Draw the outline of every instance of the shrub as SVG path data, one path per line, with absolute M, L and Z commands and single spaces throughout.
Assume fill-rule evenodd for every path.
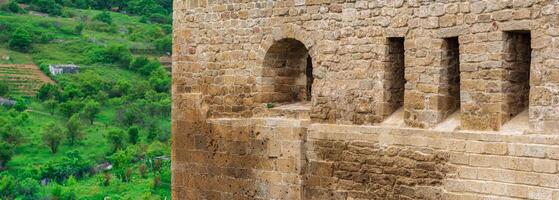
M 75 25 L 74 32 L 74 34 L 79 35 L 81 35 L 84 29 L 84 25 L 83 23 L 79 23 L 76 27 Z
M 13 121 L 10 123 L 8 123 L 1 127 L 0 128 L 0 139 L 8 143 L 16 146 L 21 145 L 24 141 L 25 138 L 23 133 L 17 124 Z
M 150 78 L 149 76 L 149 81 L 153 89 L 154 90 L 161 93 L 165 92 L 169 92 L 171 87 L 171 79 L 169 73 L 162 68 L 158 68 L 158 69 L 151 73 Z
M 83 102 L 76 100 L 70 100 L 59 105 L 59 109 L 60 111 L 64 116 L 69 118 L 70 117 L 75 114 L 80 112 L 82 110 L 83 106 Z
M 15 149 L 14 145 L 7 143 L 3 141 L 0 141 L 0 170 L 3 170 L 5 167 L 6 163 L 10 161 L 14 154 Z
M 155 40 L 155 43 L 154 41 L 157 50 L 164 53 L 171 53 L 172 51 L 172 38 L 169 36 L 168 36 Z
M 36 180 L 30 178 L 26 178 L 17 185 L 17 193 L 24 199 L 39 199 L 38 196 L 38 192 L 40 188 L 39 182 Z
M 21 98 L 17 98 L 16 101 L 16 103 L 12 108 L 19 112 L 23 112 L 23 111 L 27 110 L 28 106 L 28 104 L 27 100 Z
M 149 59 L 147 57 L 143 56 L 138 56 L 140 57 L 136 57 L 131 63 L 130 62 L 129 69 L 136 71 L 137 71 L 149 63 Z
M 40 170 L 42 178 L 54 179 L 59 183 L 61 183 L 68 178 L 72 176 L 79 178 L 88 173 L 91 168 L 93 162 L 82 157 L 80 152 L 76 150 L 72 150 L 64 155 L 64 157 L 49 161 L 46 165 L 42 166 Z
M 96 116 L 101 110 L 100 104 L 96 102 L 92 101 L 88 101 L 83 109 L 83 113 L 86 119 L 89 120 L 90 124 L 92 125 L 94 121 Z
M 9 89 L 8 84 L 4 82 L 0 82 L 0 96 L 4 96 L 8 94 L 9 93 Z
M 132 144 L 137 144 L 139 140 L 139 128 L 135 126 L 134 126 L 128 129 L 128 141 Z
M 110 14 L 110 12 L 106 11 L 104 11 L 94 16 L 93 19 L 99 21 L 109 24 L 112 24 L 112 18 Z
M 138 72 L 145 76 L 149 76 L 151 73 L 155 71 L 161 67 L 161 64 L 156 60 L 152 61 L 150 61 L 150 62 L 139 69 Z
M 81 127 L 80 121 L 78 115 L 74 115 L 66 122 L 65 127 L 66 125 L 66 136 L 68 141 L 70 145 L 74 146 L 76 142 L 84 137 L 84 132 L 82 132 Z
M 42 101 L 59 99 L 58 98 L 62 95 L 61 94 L 59 87 L 57 85 L 48 83 L 50 84 L 46 84 L 42 85 L 37 94 L 37 98 Z
M 30 33 L 25 29 L 21 27 L 18 27 L 11 36 L 9 42 L 9 47 L 15 50 L 26 52 L 31 48 L 32 39 Z
M 153 13 L 166 13 L 165 9 L 154 0 L 132 0 L 128 1 L 127 9 L 130 13 L 139 15 L 148 16 Z
M 54 123 L 50 123 L 48 124 L 47 124 L 43 131 L 43 141 L 45 145 L 49 147 L 52 153 L 55 154 L 58 150 L 58 148 L 63 138 L 63 132 L 61 128 L 55 124 Z
M 172 18 L 170 16 L 164 15 L 160 13 L 155 13 L 150 15 L 148 20 L 153 23 L 168 24 L 172 23 Z
M 54 0 L 32 0 L 30 8 L 33 10 L 40 12 L 48 13 L 49 15 L 58 16 L 62 15 L 62 6 L 59 4 Z
M 126 137 L 125 132 L 119 129 L 112 129 L 105 135 L 106 139 L 113 145 L 113 151 L 115 152 L 123 148 L 125 144 Z
M 48 111 L 51 115 L 53 115 L 58 107 L 59 104 L 58 101 L 52 100 L 48 100 L 43 103 L 44 106 Z
M 134 29 L 131 33 L 129 37 L 130 40 L 134 41 L 147 42 L 151 42 L 156 40 L 165 36 L 163 30 L 158 26 L 153 25 L 151 26 L 146 26 L 142 28 L 138 29 Z
M 87 58 L 89 63 L 101 63 L 116 64 L 122 67 L 128 67 L 132 59 L 132 55 L 128 47 L 124 45 L 116 44 L 111 44 L 105 48 L 99 47 L 94 48 L 90 49 L 87 53 Z
M 13 198 L 13 196 L 18 193 L 16 193 L 16 189 L 17 185 L 16 180 L 13 176 L 6 174 L 0 176 L 0 198 L 4 198 L 9 199 Z M 1 148 L 0 150 L 1 152 Z
M 18 3 L 14 0 L 11 0 L 7 5 L 6 3 L 3 7 L 3 11 L 4 10 L 14 13 L 25 13 L 26 11 L 20 7 Z

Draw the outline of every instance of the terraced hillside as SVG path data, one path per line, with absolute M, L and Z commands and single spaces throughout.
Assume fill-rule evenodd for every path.
M 0 82 L 5 82 L 13 89 L 12 93 L 17 95 L 34 96 L 40 87 L 44 84 L 53 82 L 50 78 L 43 73 L 36 65 L 26 64 L 0 64 Z

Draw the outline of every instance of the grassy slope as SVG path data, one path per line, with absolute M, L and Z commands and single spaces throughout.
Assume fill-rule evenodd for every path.
M 26 133 L 26 143 L 16 149 L 16 156 L 8 164 L 9 172 L 16 176 L 24 171 L 28 167 L 37 167 L 50 161 L 63 157 L 65 153 L 71 150 L 79 150 L 84 157 L 101 162 L 112 149 L 104 137 L 107 131 L 114 127 L 113 122 L 116 111 L 112 106 L 105 106 L 97 117 L 94 125 L 87 127 L 84 131 L 87 135 L 77 146 L 71 146 L 65 143 L 61 145 L 58 154 L 52 154 L 49 150 L 42 142 L 41 136 L 43 125 L 52 122 L 58 123 L 61 127 L 65 123 L 66 119 L 57 113 L 50 115 L 46 109 L 38 102 L 34 102 L 30 105 L 29 118 L 29 122 L 25 125 L 24 129 Z M 147 193 L 153 193 L 162 198 L 159 199 L 170 199 L 170 173 L 161 178 L 168 180 L 161 189 L 152 192 L 151 187 L 153 174 L 151 174 L 145 179 L 140 177 L 136 166 L 134 167 L 134 175 L 131 183 L 123 183 L 114 176 L 110 187 L 101 186 L 102 175 L 95 175 L 91 177 L 79 180 L 76 184 L 65 186 L 77 192 L 80 199 L 101 199 L 106 196 L 112 197 L 114 199 L 136 199 Z M 143 77 L 122 69 L 114 67 L 107 67 L 105 68 L 93 68 L 100 74 L 107 74 L 108 78 L 117 78 L 128 77 L 131 82 L 139 80 Z M 170 118 L 164 118 L 159 121 L 161 127 L 167 127 L 170 123 Z M 48 187 L 43 187 L 41 193 L 48 194 L 52 188 Z M 145 140 L 146 133 L 142 133 L 142 139 Z
M 0 56 L 7 54 L 12 58 L 8 63 L 17 64 L 44 63 L 75 63 L 80 64 L 84 62 L 84 51 L 93 44 L 98 45 L 103 45 L 111 42 L 115 42 L 138 48 L 149 47 L 152 43 L 146 42 L 129 41 L 130 34 L 127 30 L 148 29 L 157 25 L 144 24 L 139 22 L 139 18 L 116 13 L 112 13 L 113 20 L 119 31 L 113 33 L 94 31 L 100 26 L 106 26 L 89 20 L 100 11 L 88 10 L 71 10 L 77 15 L 73 18 L 44 17 L 28 15 L 0 15 L 0 20 L 16 23 L 29 22 L 39 24 L 55 24 L 63 29 L 72 30 L 81 21 L 85 21 L 86 27 L 80 36 L 53 31 L 55 40 L 49 43 L 33 45 L 33 50 L 28 53 L 22 53 L 9 50 L 5 44 L 0 45 Z M 29 121 L 24 128 L 26 135 L 26 143 L 16 149 L 16 156 L 8 163 L 9 172 L 15 175 L 21 173 L 25 167 L 38 166 L 63 156 L 67 151 L 75 149 L 79 150 L 83 156 L 100 161 L 110 152 L 110 147 L 103 136 L 112 126 L 116 110 L 112 107 L 104 107 L 99 115 L 95 124 L 85 129 L 86 137 L 78 146 L 72 147 L 64 143 L 57 154 L 51 154 L 46 146 L 42 144 L 41 133 L 43 126 L 49 122 L 55 122 L 62 126 L 66 119 L 58 114 L 50 115 L 40 103 L 35 102 L 30 106 Z M 152 192 L 164 199 L 170 199 L 170 185 L 166 184 L 159 190 L 151 191 L 152 174 L 146 179 L 140 178 L 135 167 L 134 177 L 131 183 L 122 183 L 114 176 L 110 187 L 104 187 L 100 185 L 101 174 L 80 180 L 75 184 L 69 184 L 65 186 L 75 191 L 80 199 L 103 199 L 106 195 L 114 199 L 138 199 L 146 193 Z M 132 83 L 145 78 L 135 73 L 115 67 L 101 66 L 88 66 L 82 64 L 83 67 L 87 67 L 108 79 L 125 78 Z M 170 128 L 170 119 L 166 118 L 159 121 L 161 127 Z M 41 187 L 41 194 L 47 194 L 53 189 L 49 187 Z M 170 174 L 164 174 L 162 178 L 165 182 L 170 180 Z M 53 27 L 41 27 L 48 31 Z

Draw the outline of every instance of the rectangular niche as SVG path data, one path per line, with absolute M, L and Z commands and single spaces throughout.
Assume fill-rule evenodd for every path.
M 529 31 L 512 31 L 510 32 L 505 32 L 504 51 L 504 81 L 503 85 L 504 101 L 503 112 L 504 118 L 503 122 L 506 122 L 524 111 L 528 109 L 529 104 L 530 82 L 531 50 L 531 35 Z
M 405 39 L 402 37 L 395 37 L 391 38 L 388 38 L 388 54 L 387 59 L 388 63 L 386 64 L 384 76 L 385 82 L 385 89 L 386 93 L 385 97 L 385 101 L 387 104 L 387 109 L 385 109 L 385 115 L 389 115 L 403 106 L 404 102 L 405 81 L 405 50 L 404 45 Z

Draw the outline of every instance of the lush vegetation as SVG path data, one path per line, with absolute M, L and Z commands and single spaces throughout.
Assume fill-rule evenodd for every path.
M 58 199 L 62 200 L 89 199 L 170 199 L 170 111 L 171 105 L 170 88 L 171 82 L 170 73 L 162 67 L 157 58 L 171 51 L 171 0 L 130 0 L 126 1 L 96 0 L 17 0 L 1 6 L 0 17 L 0 56 L 9 55 L 0 64 L 36 64 L 48 75 L 48 64 L 77 64 L 81 66 L 79 73 L 50 76 L 55 82 L 42 85 L 35 95 L 31 96 L 15 92 L 19 88 L 11 88 L 9 83 L 0 82 L 0 95 L 17 101 L 14 105 L 0 106 L 0 199 L 6 200 L 19 199 Z M 24 10 L 18 3 L 29 5 Z M 47 13 L 50 17 L 45 17 L 41 13 Z

